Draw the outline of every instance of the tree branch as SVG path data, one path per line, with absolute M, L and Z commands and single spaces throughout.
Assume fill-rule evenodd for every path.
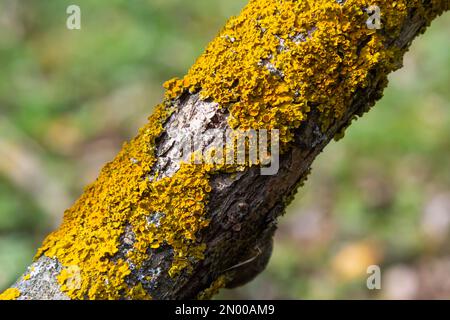
M 306 1 L 252 0 L 238 17 L 231 19 L 183 80 L 175 79 L 167 83 L 167 98 L 157 109 L 139 135 L 124 147 L 115 160 L 105 166 L 96 182 L 86 188 L 85 194 L 65 213 L 63 225 L 45 240 L 33 263 L 19 280 L 3 294 L 3 298 L 32 299 L 178 299 L 209 298 L 221 287 L 234 287 L 248 282 L 264 269 L 271 255 L 272 241 L 278 218 L 307 177 L 314 159 L 333 138 L 340 137 L 354 119 L 369 110 L 382 95 L 389 73 L 401 66 L 403 56 L 414 38 L 424 30 L 431 20 L 449 8 L 448 0 L 399 0 L 394 3 L 388 0 Z M 203 142 L 193 149 L 203 154 L 216 146 L 210 130 L 279 129 L 281 148 L 278 173 L 262 176 L 259 165 L 248 162 L 244 165 L 208 164 L 191 164 L 183 151 L 187 137 L 203 137 Z M 379 5 L 382 16 L 382 29 L 372 30 L 365 25 L 369 15 L 364 11 L 371 5 Z

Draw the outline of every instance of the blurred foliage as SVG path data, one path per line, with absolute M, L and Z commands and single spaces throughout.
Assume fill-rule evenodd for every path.
M 45 235 L 57 225 L 64 209 L 79 196 L 85 184 L 92 181 L 103 164 L 114 156 L 124 141 L 132 137 L 162 97 L 162 82 L 174 76 L 182 76 L 230 15 L 237 14 L 246 1 L 242 0 L 139 0 L 76 0 L 27 1 L 1 0 L 0 8 L 0 289 L 9 286 L 24 270 Z M 281 219 L 272 259 L 266 271 L 251 283 L 239 289 L 222 291 L 221 298 L 450 298 L 450 101 L 450 44 L 448 37 L 450 18 L 448 14 L 435 21 L 427 33 L 415 41 L 404 62 L 405 67 L 391 76 L 384 98 L 370 112 L 351 126 L 342 141 L 330 144 L 314 164 L 310 179 Z M 65 27 L 67 5 L 77 3 L 82 9 L 82 30 L 72 32 Z M 377 263 L 382 269 L 382 290 L 369 291 L 366 287 L 366 267 Z

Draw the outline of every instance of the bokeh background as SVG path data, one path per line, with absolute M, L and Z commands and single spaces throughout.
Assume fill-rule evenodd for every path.
M 163 95 L 162 83 L 171 77 L 183 75 L 230 15 L 238 14 L 246 0 L 120 0 L 34 1 L 0 0 L 0 289 L 6 288 L 23 272 L 46 234 L 59 224 L 63 212 L 81 193 L 84 185 L 94 180 L 101 166 L 116 154 L 123 142 L 134 135 Z M 314 164 L 312 175 L 281 220 L 272 259 L 266 271 L 250 284 L 235 290 L 223 290 L 219 298 L 291 298 L 295 299 L 332 298 L 450 298 L 450 43 L 448 34 L 450 19 L 448 14 L 435 21 L 427 33 L 415 41 L 404 62 L 406 67 L 392 75 L 384 97 L 371 112 L 351 126 L 343 140 L 330 144 Z M 66 9 L 69 4 L 79 4 L 82 12 L 82 30 L 70 32 L 66 27 Z M 373 264 L 380 265 L 382 273 L 382 290 L 368 290 L 366 286 L 366 267 Z

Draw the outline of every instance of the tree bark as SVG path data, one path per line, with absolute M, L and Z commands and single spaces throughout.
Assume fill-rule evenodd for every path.
M 305 181 L 315 158 L 333 138 L 340 137 L 353 120 L 369 110 L 380 97 L 386 85 L 388 73 L 400 67 L 403 56 L 414 38 L 425 30 L 429 23 L 449 7 L 449 0 L 411 0 L 397 1 L 397 8 L 389 1 L 372 1 L 352 0 L 342 1 L 318 0 L 301 9 L 309 15 L 307 32 L 296 30 L 295 13 L 291 16 L 283 11 L 289 5 L 296 5 L 294 1 L 251 1 L 239 17 L 232 19 L 191 72 L 191 78 L 168 83 L 167 99 L 137 138 L 128 144 L 113 162 L 107 165 L 96 182 L 86 189 L 85 195 L 66 213 L 62 228 L 46 240 L 36 259 L 21 278 L 3 294 L 3 298 L 32 299 L 184 299 L 209 298 L 221 287 L 234 287 L 247 283 L 264 269 L 271 255 L 272 239 L 280 217 L 299 186 Z M 210 128 L 225 130 L 249 127 L 233 124 L 231 117 L 237 118 L 236 105 L 246 109 L 244 94 L 239 88 L 252 80 L 230 73 L 232 86 L 220 87 L 225 93 L 215 94 L 210 83 L 201 79 L 194 84 L 190 83 L 196 76 L 217 78 L 222 70 L 202 63 L 213 63 L 233 50 L 239 55 L 245 43 L 239 43 L 240 31 L 254 33 L 255 40 L 269 34 L 280 41 L 275 45 L 269 45 L 258 66 L 265 77 L 279 83 L 288 82 L 289 64 L 282 65 L 275 59 L 289 53 L 289 45 L 313 42 L 321 49 L 351 38 L 351 46 L 355 51 L 353 69 L 339 64 L 330 77 L 336 76 L 335 92 L 345 92 L 339 104 L 334 99 L 302 100 L 304 96 L 314 97 L 323 84 L 314 83 L 315 76 L 311 76 L 309 88 L 289 100 L 293 112 L 297 97 L 303 105 L 302 117 L 291 123 L 286 121 L 262 127 L 255 124 L 256 114 L 249 117 L 250 128 L 280 129 L 282 144 L 278 172 L 274 175 L 261 175 L 258 165 L 204 168 L 198 169 L 183 165 L 177 157 L 183 147 L 183 136 L 206 134 Z M 368 30 L 365 22 L 369 16 L 364 10 L 371 4 L 380 5 L 382 15 L 382 29 Z M 353 88 L 343 88 L 347 79 L 362 70 L 358 67 L 370 57 L 376 58 L 380 52 L 384 60 L 367 63 L 368 67 Z M 195 184 L 206 181 L 206 196 L 187 205 L 183 205 Z M 320 56 L 321 50 L 308 66 L 314 72 L 322 72 L 334 62 Z M 325 21 L 336 27 L 347 23 L 344 36 L 320 29 Z M 319 5 L 337 13 L 342 8 L 348 16 L 337 17 L 319 10 Z M 121 173 L 125 163 L 129 166 L 140 166 L 136 174 Z M 211 149 L 211 139 L 196 149 L 202 151 Z M 223 37 L 230 42 L 229 47 L 217 47 Z M 260 26 L 253 31 L 240 30 L 251 24 Z M 289 36 L 278 31 L 287 27 L 292 31 Z M 346 60 L 350 52 L 342 52 L 339 59 Z M 263 82 L 262 91 L 270 91 L 270 86 Z M 228 35 L 229 30 L 236 30 L 237 38 Z M 236 88 L 237 95 L 224 98 Z M 305 56 L 290 58 L 304 60 L 312 58 Z M 94 219 L 104 219 L 98 224 L 90 223 Z M 182 185 L 187 178 L 192 178 L 190 184 Z M 381 43 L 370 44 L 373 39 Z M 292 134 L 283 136 L 286 130 Z M 373 50 L 369 55 L 363 52 Z

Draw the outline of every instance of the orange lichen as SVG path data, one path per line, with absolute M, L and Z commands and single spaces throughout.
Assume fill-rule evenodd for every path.
M 0 300 L 16 300 L 19 296 L 20 298 L 21 293 L 17 288 L 10 288 L 1 293 L 0 296 Z

